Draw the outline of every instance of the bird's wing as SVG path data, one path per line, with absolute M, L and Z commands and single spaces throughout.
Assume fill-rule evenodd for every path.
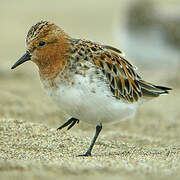
M 91 41 L 75 40 L 76 46 L 71 53 L 76 61 L 82 59 L 86 61 L 92 62 L 95 66 L 99 67 L 104 74 L 110 87 L 112 93 L 113 93 L 114 97 L 118 99 L 122 99 L 130 103 L 138 101 L 141 97 L 146 98 L 150 98 L 157 97 L 161 94 L 167 93 L 170 88 L 158 86 L 152 84 L 148 82 L 143 80 L 136 72 L 136 67 L 134 66 L 123 56 L 121 51 L 111 46 L 103 45 L 98 44 Z
M 93 57 L 93 60 L 95 64 L 101 68 L 109 83 L 111 91 L 116 98 L 119 99 L 123 99 L 129 102 L 133 102 L 138 101 L 138 100 L 142 95 L 141 87 L 140 86 L 137 80 L 141 79 L 135 71 L 135 67 L 130 63 L 122 56 L 121 57 L 121 53 L 122 52 L 117 49 L 110 46 L 102 46 L 105 50 Z

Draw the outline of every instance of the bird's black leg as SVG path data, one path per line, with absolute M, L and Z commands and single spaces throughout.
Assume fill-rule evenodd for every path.
M 102 124 L 101 123 L 96 126 L 96 131 L 94 136 L 88 149 L 85 154 L 79 155 L 80 156 L 91 156 L 91 152 L 93 148 L 97 138 L 102 129 Z
M 61 125 L 60 127 L 57 128 L 57 130 L 59 130 L 67 126 L 68 126 L 67 130 L 71 129 L 77 123 L 77 124 L 79 123 L 79 120 L 75 118 L 73 118 L 73 117 L 68 120 L 68 121 L 65 122 L 64 124 Z M 69 124 L 70 124 L 70 125 Z M 69 125 L 69 126 L 68 125 Z

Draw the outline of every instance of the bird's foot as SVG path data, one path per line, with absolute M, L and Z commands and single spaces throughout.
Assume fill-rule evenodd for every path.
M 77 155 L 77 157 L 86 157 L 91 156 L 91 152 L 88 152 L 88 151 L 84 154 Z
M 61 130 L 61 129 L 66 127 L 67 125 L 68 127 L 67 130 L 71 129 L 77 122 L 78 125 L 79 121 L 79 120 L 75 118 L 72 117 L 72 118 L 67 121 L 59 127 L 58 126 L 57 130 Z M 70 126 L 68 126 L 68 125 L 69 125 Z

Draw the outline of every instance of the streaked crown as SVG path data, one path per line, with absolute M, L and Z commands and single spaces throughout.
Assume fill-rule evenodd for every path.
M 28 32 L 26 39 L 26 43 L 28 46 L 29 42 L 46 33 L 47 34 L 50 29 L 49 27 L 53 25 L 54 25 L 54 24 L 47 21 L 41 21 L 32 26 Z

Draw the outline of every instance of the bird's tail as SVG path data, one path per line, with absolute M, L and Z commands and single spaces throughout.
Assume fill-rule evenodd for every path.
M 157 96 L 164 94 L 168 94 L 170 89 L 171 90 L 173 89 L 171 88 L 162 86 L 158 86 L 154 85 L 153 84 L 143 80 L 139 80 L 138 83 L 141 87 L 142 93 L 144 97 L 153 97 L 151 98 L 155 97 L 159 97 Z

